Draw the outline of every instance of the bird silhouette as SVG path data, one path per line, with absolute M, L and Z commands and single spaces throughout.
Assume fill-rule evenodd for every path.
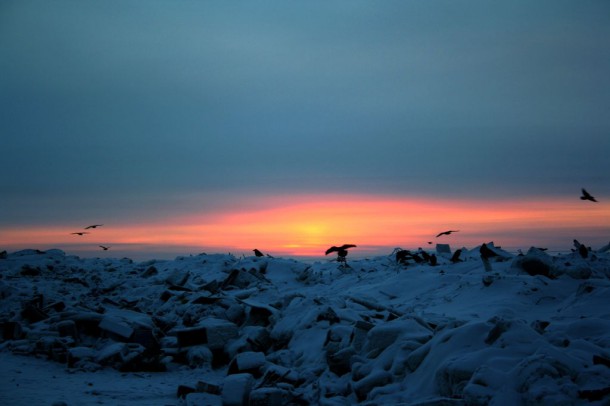
M 345 244 L 339 247 L 335 246 L 330 247 L 325 253 L 325 255 L 329 255 L 328 254 L 336 251 L 339 257 L 343 257 L 347 256 L 347 249 L 354 247 L 356 247 L 356 245 L 352 244 Z
M 582 189 L 582 196 L 579 198 L 582 200 L 588 200 L 593 202 L 597 202 L 597 200 L 583 188 Z
M 346 257 L 348 253 L 347 249 L 357 246 L 353 244 L 345 244 L 339 247 L 335 246 L 333 246 L 328 249 L 327 250 L 325 254 L 328 255 L 328 254 L 333 252 L 337 252 L 337 261 L 349 267 L 346 261 Z
M 492 250 L 484 243 L 483 243 L 480 248 L 479 250 L 480 254 L 483 259 L 488 259 L 492 257 L 498 256 L 498 254 Z
M 459 230 L 447 230 L 449 231 L 445 231 L 440 233 L 436 236 L 437 238 L 443 235 L 449 235 L 454 232 L 459 232 Z
M 450 260 L 453 263 L 461 262 L 460 256 L 462 251 L 463 250 L 459 249 L 455 251 Z
M 87 229 L 95 229 L 95 228 L 103 226 L 103 224 L 93 224 L 95 225 L 90 225 L 84 228 Z
M 99 247 L 103 249 L 105 251 L 109 250 L 110 247 L 105 246 L 101 245 Z
M 420 249 L 419 253 L 420 253 L 424 260 L 425 261 L 429 262 L 431 257 L 430 256 L 426 251 Z
M 85 234 L 90 234 L 87 232 L 74 232 L 70 234 L 72 234 L 82 236 Z
M 262 257 L 265 255 L 262 252 L 257 249 L 255 249 L 253 250 L 256 257 Z
M 395 259 L 397 263 L 405 264 L 409 263 L 407 261 L 412 258 L 410 251 L 406 250 L 398 250 L 395 255 Z
M 583 258 L 587 258 L 588 256 L 588 251 L 587 247 L 583 244 L 579 246 L 578 251 L 581 257 Z

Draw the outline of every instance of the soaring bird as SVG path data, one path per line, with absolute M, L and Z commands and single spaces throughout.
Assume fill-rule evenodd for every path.
M 579 198 L 582 200 L 588 200 L 593 202 L 597 202 L 597 200 L 583 188 L 582 189 L 582 196 Z
M 99 247 L 103 249 L 105 251 L 109 250 L 110 247 L 105 246 L 101 245 Z
M 103 224 L 96 224 L 92 225 L 85 227 L 85 229 L 95 229 L 95 228 L 103 226 Z
M 253 250 L 256 257 L 262 257 L 265 255 L 262 252 L 257 249 L 255 249 Z
M 356 245 L 352 244 L 345 244 L 339 247 L 335 246 L 333 246 L 328 249 L 327 250 L 325 254 L 328 255 L 328 254 L 333 252 L 337 252 L 337 261 L 346 265 L 346 257 L 348 253 L 347 249 L 354 247 L 356 247 Z
M 328 255 L 328 254 L 336 251 L 339 257 L 343 257 L 347 256 L 347 249 L 354 247 L 356 247 L 356 245 L 352 244 L 345 244 L 339 247 L 335 246 L 330 247 L 326 252 L 325 254 Z
M 90 234 L 87 232 L 72 232 L 74 233 L 70 233 L 72 234 L 81 236 L 85 234 Z
M 443 235 L 449 235 L 454 232 L 459 232 L 459 230 L 447 230 L 449 231 L 445 231 L 440 233 L 436 236 L 437 238 Z

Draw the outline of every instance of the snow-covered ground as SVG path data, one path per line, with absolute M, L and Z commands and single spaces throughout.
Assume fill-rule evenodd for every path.
M 415 262 L 426 255 L 410 256 L 406 265 L 397 263 L 394 255 L 350 261 L 347 267 L 333 260 L 308 263 L 283 258 L 203 255 L 139 262 L 123 259 L 78 258 L 57 250 L 27 250 L 0 255 L 0 405 L 274 405 L 297 404 L 345 405 L 358 403 L 372 405 L 559 405 L 603 405 L 610 403 L 610 253 L 588 250 L 555 257 L 533 248 L 524 256 L 515 256 L 489 245 L 494 255 L 484 262 L 478 247 L 461 251 L 460 262 L 450 262 L 451 254 L 436 253 L 438 263 Z

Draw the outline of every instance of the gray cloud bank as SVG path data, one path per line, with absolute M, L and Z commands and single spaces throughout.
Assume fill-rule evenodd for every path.
M 3 136 L 0 171 L 3 175 L 0 222 L 36 221 L 73 215 L 83 203 L 95 208 L 116 206 L 116 211 L 168 204 L 168 196 L 195 193 L 268 193 L 304 191 L 389 193 L 457 196 L 466 195 L 523 196 L 533 193 L 555 195 L 578 193 L 581 185 L 609 196 L 610 114 L 610 3 L 565 1 L 517 2 L 451 1 L 328 2 L 10 1 L 0 4 L 0 132 Z

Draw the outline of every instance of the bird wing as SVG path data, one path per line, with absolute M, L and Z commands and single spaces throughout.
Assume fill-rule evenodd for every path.
M 327 254 L 334 252 L 339 251 L 339 248 L 335 246 L 334 246 L 330 247 L 330 248 L 326 250 L 325 255 L 329 255 Z
M 448 234 L 448 232 L 442 232 L 438 234 L 437 233 L 436 237 L 440 237 L 440 236 Z
M 344 250 L 349 248 L 356 247 L 356 245 L 352 244 L 345 244 L 339 248 Z
M 583 197 L 588 198 L 592 197 L 591 196 L 583 187 L 582 190 Z

